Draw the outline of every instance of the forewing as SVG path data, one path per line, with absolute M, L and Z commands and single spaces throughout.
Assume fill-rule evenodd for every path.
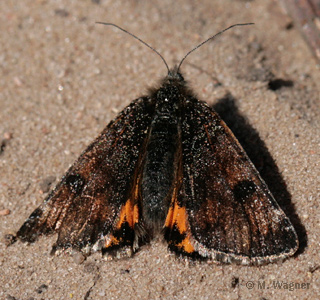
M 182 176 L 180 190 L 173 198 L 171 209 L 172 221 L 167 223 L 167 239 L 172 250 L 186 255 L 199 256 L 220 262 L 236 262 L 244 264 L 259 264 L 272 261 L 292 255 L 297 250 L 298 242 L 296 233 L 290 222 L 277 203 L 239 143 L 230 130 L 215 112 L 205 104 L 195 99 L 186 102 L 182 110 L 181 129 L 182 151 Z
M 134 229 L 138 222 L 139 214 L 138 207 L 139 183 L 140 179 L 139 174 L 141 156 L 154 108 L 154 104 L 148 97 L 137 99 L 121 112 L 117 118 L 109 124 L 94 142 L 87 148 L 70 168 L 57 186 L 51 193 L 42 205 L 33 212 L 17 233 L 17 237 L 24 241 L 33 242 L 42 234 L 58 233 L 58 239 L 52 250 L 65 249 L 70 247 L 80 249 L 91 246 L 99 240 L 99 248 L 106 250 L 111 250 L 125 246 L 132 246 L 134 239 Z

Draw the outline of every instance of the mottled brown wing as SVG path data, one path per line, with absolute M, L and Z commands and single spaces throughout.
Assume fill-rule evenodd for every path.
M 126 246 L 132 247 L 135 237 L 134 229 L 139 217 L 137 198 L 138 196 L 140 159 L 142 154 L 145 140 L 154 110 L 154 104 L 148 97 L 137 99 L 121 112 L 117 118 L 109 124 L 94 142 L 83 152 L 79 158 L 70 168 L 57 186 L 50 194 L 42 205 L 33 212 L 17 233 L 17 237 L 24 241 L 33 242 L 42 234 L 58 233 L 57 243 L 53 247 L 53 252 L 59 249 L 74 248 L 78 249 L 89 248 L 95 243 L 99 244 L 97 248 L 107 251 Z
M 298 242 L 296 233 L 290 222 L 273 197 L 252 163 L 230 130 L 217 114 L 205 104 L 195 99 L 186 102 L 182 111 L 182 170 L 180 191 L 176 192 L 169 213 L 171 222 L 166 223 L 167 231 L 165 235 L 171 249 L 184 255 L 199 256 L 219 262 L 235 262 L 245 264 L 259 264 L 269 262 L 292 255 L 298 249 Z

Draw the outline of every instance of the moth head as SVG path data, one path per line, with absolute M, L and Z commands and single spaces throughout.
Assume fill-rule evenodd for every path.
M 176 82 L 181 84 L 185 84 L 185 80 L 183 76 L 179 70 L 178 71 L 178 66 L 175 66 L 175 67 L 171 69 L 168 71 L 167 80 L 171 83 L 172 83 Z

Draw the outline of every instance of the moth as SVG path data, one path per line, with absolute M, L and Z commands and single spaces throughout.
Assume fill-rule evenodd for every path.
M 167 66 L 168 73 L 158 88 L 151 90 L 148 95 L 136 99 L 112 121 L 69 169 L 60 182 L 41 205 L 28 218 L 16 234 L 19 239 L 31 243 L 37 240 L 39 236 L 57 233 L 58 237 L 52 249 L 52 253 L 75 249 L 88 255 L 92 252 L 101 250 L 104 255 L 121 258 L 130 256 L 157 235 L 162 235 L 170 250 L 179 255 L 194 258 L 204 259 L 215 262 L 259 265 L 288 257 L 294 254 L 298 247 L 297 234 L 289 219 L 280 208 L 256 169 L 231 131 L 214 110 L 198 99 L 189 88 L 180 70 L 181 64 L 188 55 L 206 42 L 232 27 L 249 24 L 236 24 L 213 36 L 189 52 L 176 68 L 170 69 L 160 54 L 150 46 L 132 34 L 114 24 L 101 23 L 114 26 L 134 37 L 156 52 Z

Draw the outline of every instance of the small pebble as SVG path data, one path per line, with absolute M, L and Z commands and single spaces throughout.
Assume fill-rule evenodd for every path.
M 3 209 L 1 210 L 0 211 L 0 216 L 5 216 L 10 214 L 12 212 L 8 209 Z

